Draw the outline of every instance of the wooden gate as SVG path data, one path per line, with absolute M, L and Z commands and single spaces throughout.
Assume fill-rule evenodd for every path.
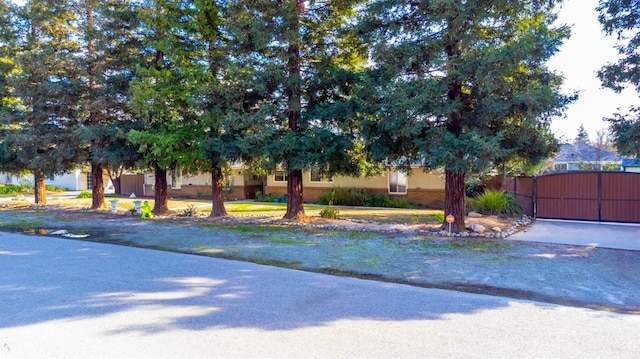
M 129 195 L 133 193 L 138 197 L 144 196 L 144 175 L 121 175 L 121 194 L 125 195 Z
M 618 172 L 570 172 L 533 177 L 519 177 L 507 179 L 504 184 L 504 189 L 509 192 L 514 193 L 520 201 L 526 214 L 541 218 L 563 219 L 616 222 L 640 222 L 640 173 Z

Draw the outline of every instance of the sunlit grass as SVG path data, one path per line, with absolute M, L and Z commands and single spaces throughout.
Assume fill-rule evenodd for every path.
M 443 222 L 443 212 L 438 210 L 418 209 L 372 208 L 337 206 L 339 210 L 339 219 L 345 219 L 364 220 L 385 223 L 430 224 Z M 243 217 L 282 217 L 286 212 L 286 203 L 253 202 L 241 201 L 229 201 L 224 204 L 229 215 Z M 198 215 L 208 215 L 211 207 L 211 200 L 183 199 L 169 199 L 168 204 L 170 210 L 177 213 L 193 205 L 197 207 Z M 117 200 L 117 210 L 121 212 L 128 211 L 134 208 L 134 201 L 147 201 L 153 209 L 155 201 L 151 198 L 134 198 L 115 196 L 106 196 L 104 211 L 110 211 L 110 200 Z M 65 207 L 73 207 L 90 208 L 92 204 L 92 198 L 56 198 L 49 201 L 50 205 L 59 205 Z M 309 217 L 320 217 L 320 212 L 327 206 L 314 204 L 304 204 L 305 214 Z

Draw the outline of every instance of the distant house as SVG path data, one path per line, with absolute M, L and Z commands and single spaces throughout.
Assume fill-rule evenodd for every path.
M 444 205 L 445 189 L 445 181 L 442 175 L 436 172 L 424 172 L 422 167 L 414 167 L 410 175 L 398 170 L 390 169 L 377 176 L 355 178 L 346 176 L 336 176 L 332 178 L 326 178 L 316 171 L 304 172 L 303 177 L 304 201 L 315 202 L 325 192 L 337 187 L 344 187 L 367 188 L 374 194 L 381 194 L 388 195 L 393 198 L 403 198 L 412 203 L 434 208 L 439 208 Z M 266 180 L 265 193 L 278 196 L 287 193 L 287 176 L 285 171 L 277 171 L 267 176 Z
M 571 144 L 562 144 L 559 151 L 554 160 L 553 169 L 554 172 L 574 171 L 599 170 L 620 170 L 622 163 L 622 157 L 614 152 L 601 149 L 584 142 L 578 142 Z
M 626 172 L 629 172 L 640 173 L 640 159 L 626 158 L 625 157 L 622 161 L 622 170 Z
M 328 178 L 317 171 L 309 171 L 303 173 L 304 202 L 316 202 L 323 193 L 337 187 L 367 188 L 374 194 L 384 194 L 396 198 L 403 198 L 412 203 L 434 208 L 439 208 L 444 205 L 445 183 L 443 176 L 436 172 L 425 173 L 422 167 L 414 167 L 410 176 L 399 170 L 390 169 L 377 176 L 355 178 L 346 176 L 336 176 Z M 283 171 L 275 171 L 265 176 L 256 176 L 241 168 L 234 168 L 230 174 L 225 175 L 225 197 L 230 200 L 255 199 L 257 191 L 274 196 L 283 196 L 287 191 L 287 173 Z M 188 198 L 211 198 L 211 174 L 184 175 L 179 171 L 169 171 L 167 175 L 168 191 L 169 196 Z M 154 196 L 155 175 L 147 173 L 143 175 L 129 175 L 123 176 L 123 195 L 131 192 L 144 196 Z M 134 177 L 139 178 L 139 185 L 134 188 L 124 184 Z
M 59 175 L 53 175 L 45 177 L 45 184 L 55 186 L 61 187 L 69 191 L 77 191 L 92 190 L 91 176 L 87 173 L 80 169 L 75 169 Z M 0 173 L 0 182 L 7 184 L 18 184 L 27 183 L 33 186 L 34 182 L 34 176 L 30 174 L 22 176 L 6 173 Z M 105 182 L 105 193 L 113 193 L 114 189 L 111 182 L 108 178 Z

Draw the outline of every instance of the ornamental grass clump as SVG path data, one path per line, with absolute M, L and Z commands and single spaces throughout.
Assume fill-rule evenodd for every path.
M 514 216 L 521 215 L 523 211 L 516 198 L 513 194 L 498 190 L 488 190 L 473 198 L 469 198 L 468 202 L 471 209 L 486 214 L 493 214 L 491 215 L 503 214 L 509 216 Z

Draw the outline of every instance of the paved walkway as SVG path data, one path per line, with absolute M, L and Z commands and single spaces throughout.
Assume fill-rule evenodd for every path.
M 566 357 L 587 358 L 636 358 L 638 354 L 640 316 L 618 314 L 511 299 L 331 276 L 206 257 L 57 238 L 0 233 L 0 358 L 128 358 L 354 358 L 495 357 L 544 358 Z
M 592 247 L 620 249 L 633 250 L 640 251 L 640 224 L 621 224 L 588 222 L 562 221 L 539 219 L 528 230 L 521 232 L 509 237 L 509 240 L 577 245 Z

